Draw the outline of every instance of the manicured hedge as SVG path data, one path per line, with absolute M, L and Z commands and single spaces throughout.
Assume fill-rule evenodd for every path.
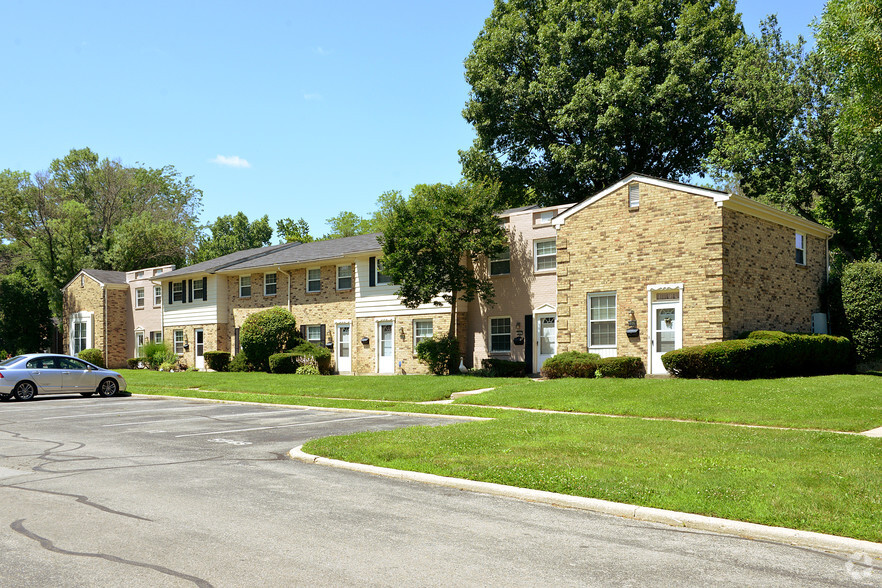
M 851 264 L 845 268 L 841 279 L 842 299 L 845 316 L 857 355 L 864 360 L 882 358 L 882 306 L 882 262 L 862 262 Z
M 247 353 L 249 361 L 262 371 L 269 371 L 268 361 L 270 356 L 282 351 L 299 339 L 294 316 L 287 310 L 276 306 L 250 315 L 245 319 L 240 330 L 240 337 L 243 350 Z
M 208 368 L 218 372 L 224 372 L 228 371 L 231 358 L 230 352 L 222 351 L 206 351 L 204 355 L 205 362 Z
M 602 377 L 625 378 L 643 378 L 646 372 L 645 367 L 641 359 L 636 357 L 618 357 L 602 358 L 597 354 L 572 351 L 556 355 L 544 362 L 542 369 L 542 375 L 550 379 L 566 377 L 589 378 Z
M 846 338 L 823 335 L 788 334 L 772 331 L 755 331 L 744 338 L 685 348 L 669 352 L 662 356 L 662 362 L 666 370 L 677 378 L 745 379 L 819 375 L 851 372 L 853 367 L 851 343 Z
M 306 342 L 299 345 L 292 350 L 272 355 L 269 359 L 269 365 L 271 373 L 297 373 L 299 367 L 302 367 L 297 358 L 305 357 L 309 357 L 314 359 L 321 374 L 326 374 L 330 373 L 331 352 L 327 348 Z
M 482 369 L 487 370 L 487 374 L 491 377 L 525 377 L 528 373 L 528 367 L 526 363 L 522 362 L 494 358 L 482 359 Z
M 102 350 L 95 348 L 91 348 L 89 349 L 85 349 L 78 353 L 78 357 L 99 367 L 105 367 L 105 366 Z
M 460 357 L 459 343 L 456 338 L 448 336 L 434 337 L 430 339 L 425 339 L 419 342 L 416 348 L 417 355 L 417 359 L 428 367 L 431 373 L 435 375 L 454 374 L 458 368 Z

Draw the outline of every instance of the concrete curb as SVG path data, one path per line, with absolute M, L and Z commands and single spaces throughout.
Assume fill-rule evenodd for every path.
M 581 510 L 649 522 L 736 536 L 748 539 L 769 541 L 848 555 L 863 554 L 876 558 L 882 558 L 882 543 L 873 542 L 813 532 L 790 529 L 654 508 L 637 506 L 597 499 L 571 496 L 555 493 L 421 473 L 347 462 L 306 454 L 299 445 L 287 454 L 295 460 L 396 479 L 431 484 L 456 489 Z

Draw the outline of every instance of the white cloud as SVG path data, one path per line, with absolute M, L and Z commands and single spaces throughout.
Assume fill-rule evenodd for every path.
M 322 95 L 318 93 L 305 93 L 303 96 L 304 100 L 311 101 L 317 101 L 322 99 Z
M 320 46 L 316 46 L 313 50 L 314 53 L 321 56 L 329 55 L 330 51 L 327 50 Z
M 237 156 L 225 156 L 220 154 L 210 161 L 220 165 L 239 168 L 250 168 L 251 164 L 246 160 Z

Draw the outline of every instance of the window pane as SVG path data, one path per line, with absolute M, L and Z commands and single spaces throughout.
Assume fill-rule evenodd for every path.
M 382 260 L 377 260 L 376 265 L 376 282 L 378 285 L 385 284 L 389 284 L 393 282 L 390 277 L 382 273 L 384 265 Z
M 320 280 L 321 276 L 321 272 L 320 268 L 316 268 L 307 270 L 307 292 L 318 292 L 321 288 L 321 284 Z
M 611 345 L 615 344 L 615 324 L 612 322 L 594 322 L 591 326 L 591 345 Z
M 321 326 L 307 326 L 307 339 L 311 342 L 316 343 L 321 341 Z
M 591 298 L 591 320 L 610 320 L 615 319 L 615 296 L 596 296 Z

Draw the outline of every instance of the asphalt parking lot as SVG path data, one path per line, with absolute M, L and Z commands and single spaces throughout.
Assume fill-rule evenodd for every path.
M 453 424 L 456 420 L 410 415 L 238 404 L 139 396 L 110 398 L 38 397 L 35 401 L 0 403 L 0 586 L 340 586 L 443 585 L 484 586 L 686 585 L 879 586 L 879 570 L 862 565 L 859 553 L 850 558 L 786 546 L 682 529 L 373 476 L 293 461 L 285 456 L 290 449 L 318 436 L 419 425 Z

